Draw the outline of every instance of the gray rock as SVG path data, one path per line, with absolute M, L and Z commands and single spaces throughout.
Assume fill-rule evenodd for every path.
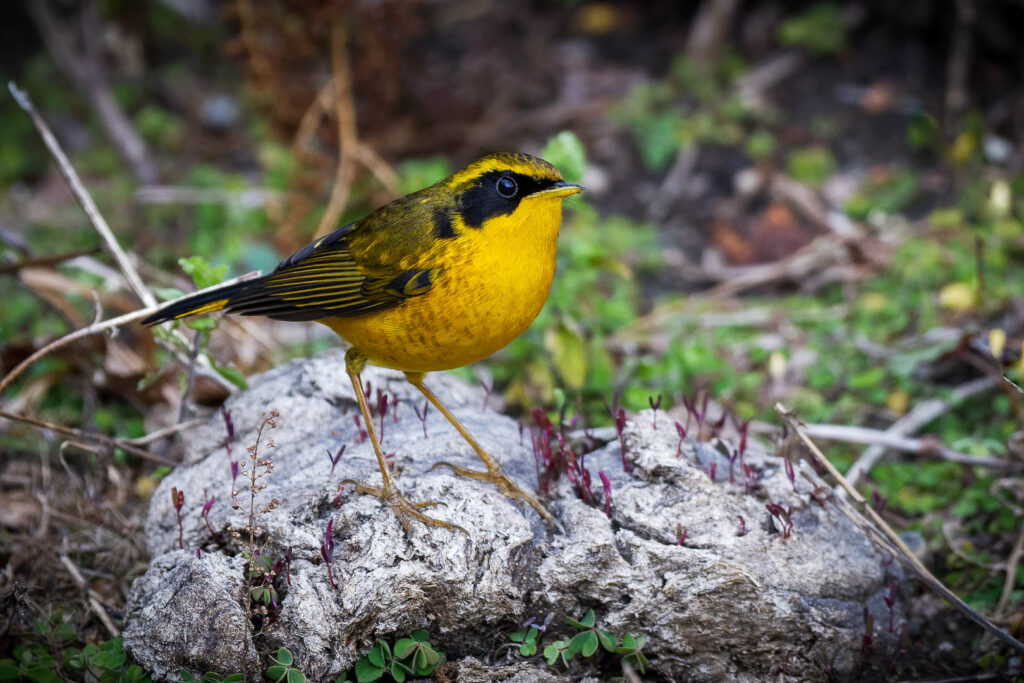
M 875 617 L 874 653 L 892 648 L 884 596 L 895 568 L 831 504 L 817 505 L 806 480 L 789 481 L 781 460 L 752 444 L 743 460 L 759 474 L 757 485 L 748 495 L 738 463 L 731 474 L 722 445 L 684 441 L 677 459 L 678 436 L 662 412 L 655 430 L 649 410 L 628 423 L 626 433 L 628 473 L 624 471 L 617 439 L 583 458 L 594 484 L 585 504 L 564 476 L 552 488 L 547 504 L 563 529 L 552 532 L 532 509 L 504 498 L 493 486 L 453 476 L 447 468 L 430 469 L 439 460 L 480 470 L 473 452 L 434 409 L 426 415 L 427 439 L 412 407 L 424 401 L 399 373 L 371 368 L 363 378 L 399 400 L 384 419 L 384 450 L 392 455 L 399 487 L 413 501 L 443 501 L 428 513 L 466 528 L 467 535 L 416 524 L 408 535 L 381 500 L 338 487 L 342 479 L 380 482 L 369 441 L 356 444 L 355 404 L 340 351 L 285 365 L 251 381 L 251 387 L 228 402 L 237 436 L 229 454 L 220 415 L 190 434 L 186 463 L 165 478 L 154 495 L 145 527 L 153 565 L 132 587 L 124 642 L 128 653 L 159 678 L 172 679 L 178 669 L 252 672 L 256 655 L 287 646 L 311 681 L 334 680 L 380 637 L 394 639 L 423 628 L 452 661 L 446 670 L 458 680 L 580 680 L 585 674 L 602 680 L 619 671 L 612 656 L 582 661 L 568 673 L 537 658 L 525 661 L 502 644 L 524 617 L 557 614 L 540 646 L 573 633 L 564 620 L 595 609 L 601 628 L 644 636 L 652 672 L 679 680 L 758 680 L 784 671 L 790 680 L 817 680 L 828 664 L 838 678 L 858 671 L 865 605 Z M 263 414 L 277 410 L 276 429 L 265 429 L 257 453 L 273 460 L 272 472 L 257 481 L 256 514 L 258 552 L 279 559 L 291 550 L 290 580 L 272 620 L 246 621 L 244 561 L 250 500 L 248 480 L 236 479 L 238 509 L 232 507 L 231 461 L 245 460 Z M 536 488 L 537 476 L 528 431 L 522 442 L 517 423 L 483 408 L 483 393 L 445 374 L 430 375 L 429 385 L 524 488 Z M 319 550 L 332 517 L 335 547 L 331 569 L 338 586 L 332 589 Z M 185 493 L 182 521 L 185 552 L 180 551 L 171 486 Z M 792 533 L 784 538 L 782 522 L 766 510 L 767 502 L 791 507 Z M 599 471 L 607 475 L 611 489 L 611 517 L 606 516 Z M 216 498 L 209 514 L 212 535 L 199 514 L 207 495 Z M 331 478 L 327 451 L 333 452 L 348 445 Z M 685 547 L 678 543 L 678 529 L 686 529 Z M 715 482 L 706 471 L 715 462 Z M 905 607 L 896 607 L 897 625 Z

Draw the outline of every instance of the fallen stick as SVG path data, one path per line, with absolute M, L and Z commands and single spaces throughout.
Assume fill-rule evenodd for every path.
M 120 636 L 120 632 L 99 600 L 99 595 L 87 585 L 86 581 L 77 567 L 66 554 L 61 554 L 59 557 L 60 561 L 68 572 L 79 589 L 85 592 L 89 604 L 112 638 L 116 638 Z
M 172 460 L 143 449 L 138 448 L 130 444 L 127 440 L 110 437 L 105 435 L 86 431 L 80 429 L 68 427 L 26 416 L 15 414 L 0 409 L 0 418 L 27 423 L 41 429 L 47 429 L 69 438 L 99 443 L 110 448 L 118 448 L 142 458 L 167 466 L 174 467 L 178 464 Z
M 890 426 L 884 433 L 896 436 L 904 436 L 914 433 L 967 399 L 996 387 L 999 381 L 992 377 L 984 377 L 959 385 L 948 400 L 938 399 L 931 399 L 918 404 L 909 412 Z M 860 480 L 884 455 L 887 446 L 875 444 L 864 451 L 847 471 L 846 478 L 855 487 Z
M 843 490 L 850 496 L 856 507 L 836 495 L 831 497 L 840 510 L 857 525 L 879 539 L 923 581 L 939 594 L 956 609 L 1014 650 L 1024 653 L 1024 644 L 996 625 L 968 605 L 933 575 L 905 544 L 899 536 L 874 509 L 868 502 L 835 467 L 808 436 L 799 420 L 782 403 L 776 403 L 775 409 L 809 451 L 815 461 L 828 472 Z
M 1024 463 L 996 458 L 976 457 L 950 449 L 937 440 L 915 438 L 887 430 L 883 431 L 865 427 L 829 424 L 807 424 L 804 428 L 808 435 L 813 438 L 875 446 L 910 453 L 937 457 L 944 460 L 969 465 L 975 465 L 999 469 L 1018 470 L 1024 469 Z

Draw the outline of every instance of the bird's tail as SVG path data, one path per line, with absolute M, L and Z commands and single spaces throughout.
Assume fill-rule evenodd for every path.
M 158 311 L 141 322 L 145 325 L 151 325 L 195 315 L 204 314 L 224 309 L 235 295 L 240 293 L 253 284 L 253 280 L 244 281 L 218 287 L 182 297 L 169 303 Z

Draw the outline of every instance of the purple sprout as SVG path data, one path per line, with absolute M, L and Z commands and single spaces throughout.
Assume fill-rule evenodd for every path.
M 291 586 L 290 577 L 290 569 L 291 563 L 293 559 L 293 552 L 291 546 L 285 551 L 284 558 L 284 564 L 286 575 L 286 583 L 289 587 Z
M 231 443 L 234 437 L 235 431 L 230 411 L 222 404 L 220 408 L 221 415 L 225 424 L 226 432 L 226 436 L 224 444 L 228 455 L 230 458 L 231 452 Z
M 881 515 L 884 511 L 887 505 L 887 498 L 883 496 L 878 492 L 877 488 L 873 488 L 871 494 L 871 501 L 872 507 L 877 514 Z
M 739 450 L 734 450 L 731 455 L 728 456 L 729 468 L 729 482 L 730 484 L 734 483 L 734 466 L 736 462 L 739 458 Z
M 791 516 L 792 510 L 791 506 L 784 507 L 778 504 L 768 502 L 765 506 L 768 511 L 778 522 L 781 527 L 782 539 L 788 539 L 793 529 L 793 524 Z
M 414 412 L 421 423 L 423 434 L 423 438 L 427 440 L 428 436 L 426 426 L 427 413 L 429 409 L 429 402 L 425 399 L 424 401 L 422 413 L 414 403 L 413 408 Z
M 680 458 L 681 454 L 681 447 L 687 433 L 685 427 L 679 422 L 675 420 L 674 425 L 678 434 L 679 438 L 677 445 L 676 458 Z
M 615 424 L 620 445 L 621 457 L 624 471 L 628 473 L 630 468 L 626 458 L 626 449 L 624 441 L 624 429 L 626 425 L 626 415 L 624 409 L 619 409 L 615 415 Z
M 392 392 L 390 401 L 394 424 L 398 425 L 399 419 L 398 413 L 399 403 L 398 398 Z
M 176 511 L 177 523 L 179 531 L 179 548 L 183 550 L 183 533 L 181 511 L 184 504 L 184 495 L 183 491 L 179 491 L 176 487 L 172 487 L 172 504 Z
M 519 441 L 519 445 L 522 446 L 523 444 L 524 428 L 524 424 L 521 422 L 518 423 Z
M 786 474 L 792 486 L 794 491 L 796 491 L 795 478 L 795 474 L 793 464 L 787 457 L 784 461 L 784 465 Z
M 336 590 L 337 586 L 333 578 L 331 566 L 334 548 L 334 542 L 332 537 L 333 523 L 333 517 L 328 522 L 326 529 L 324 540 L 320 548 L 321 554 L 327 568 L 328 577 L 332 588 Z
M 677 541 L 677 545 L 681 546 L 685 546 L 686 541 L 688 533 L 688 529 L 683 527 L 681 523 L 677 523 L 676 532 Z
M 649 404 L 653 412 L 652 419 L 652 427 L 655 431 L 657 428 L 657 421 L 656 423 L 657 412 L 661 405 L 663 397 L 660 393 L 655 401 L 655 399 L 649 395 L 648 400 Z
M 889 634 L 894 632 L 894 620 L 895 606 L 897 595 L 898 584 L 896 579 L 893 579 L 890 583 L 888 594 L 882 597 L 888 609 L 889 615 L 888 630 Z
M 599 471 L 598 473 L 601 480 L 604 494 L 605 511 L 608 518 L 611 518 L 611 513 L 610 515 L 612 496 L 610 479 L 603 471 Z
M 744 536 L 747 532 L 745 518 L 741 515 L 737 515 L 740 527 L 739 536 Z
M 378 388 L 377 393 L 377 410 L 379 418 L 379 432 L 378 439 L 380 444 L 382 445 L 384 440 L 384 432 L 385 418 L 388 411 L 389 403 L 389 396 Z
M 749 495 L 752 491 L 756 490 L 759 485 L 760 473 L 756 470 L 746 464 L 741 462 L 741 467 L 744 474 L 744 486 L 745 494 Z
M 709 466 L 708 471 L 709 477 L 712 483 L 715 483 L 716 479 L 717 463 L 713 461 Z
M 336 465 L 340 460 L 346 449 L 347 445 L 343 444 L 337 452 L 333 456 L 328 449 L 326 453 L 328 457 L 331 462 L 331 469 L 329 475 L 329 479 L 333 477 L 333 475 Z
M 203 492 L 204 498 L 206 501 L 201 512 L 201 516 L 211 534 L 215 536 L 216 532 L 211 525 L 208 518 L 209 513 L 215 502 L 215 498 L 211 496 L 207 498 L 207 491 L 204 487 Z
M 863 672 L 871 652 L 872 647 L 874 623 L 873 618 L 866 605 L 863 608 L 864 625 L 865 630 L 862 636 L 860 671 Z
M 357 431 L 355 439 L 356 445 L 360 444 L 367 439 L 368 433 L 362 426 L 360 415 L 357 413 L 353 415 L 354 423 Z
M 237 478 L 239 474 L 239 469 L 240 461 L 231 461 L 230 466 L 231 473 L 232 479 L 232 487 L 234 490 L 234 485 Z

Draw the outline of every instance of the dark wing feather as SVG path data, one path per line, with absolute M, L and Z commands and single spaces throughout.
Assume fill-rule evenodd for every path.
M 348 317 L 391 308 L 409 298 L 428 292 L 433 278 L 429 269 L 404 270 L 387 264 L 358 262 L 351 249 L 351 238 L 361 225 L 356 223 L 346 226 L 312 243 L 282 261 L 272 273 L 251 283 L 230 297 L 225 306 L 226 311 L 249 315 L 262 315 L 281 320 L 304 321 L 333 317 Z

